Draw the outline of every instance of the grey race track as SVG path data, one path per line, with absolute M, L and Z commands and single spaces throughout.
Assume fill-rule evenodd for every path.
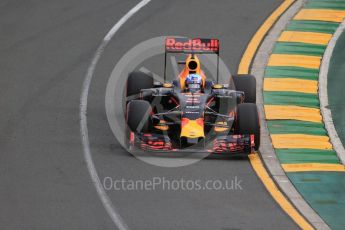
M 95 52 L 105 34 L 123 15 L 139 1 L 95 0 L 2 0 L 0 4 L 0 177 L 0 229 L 116 229 L 104 209 L 91 182 L 83 156 L 79 130 L 79 103 L 81 89 L 86 71 Z M 208 159 L 183 168 L 162 168 L 146 164 L 127 154 L 116 141 L 108 125 L 104 105 L 106 83 L 115 64 L 128 50 L 141 41 L 161 35 L 181 35 L 193 37 L 215 37 L 221 40 L 221 55 L 234 74 L 247 43 L 264 20 L 281 2 L 276 0 L 228 0 L 208 1 L 204 0 L 176 1 L 152 0 L 121 28 L 107 47 L 98 64 L 90 89 L 88 109 L 88 118 L 90 142 L 93 158 L 101 179 L 108 176 L 114 179 L 151 179 L 158 176 L 170 179 L 224 179 L 236 177 L 241 180 L 243 190 L 237 191 L 108 191 L 109 196 L 130 229 L 297 229 L 297 227 L 272 199 L 255 174 L 248 160 L 230 159 Z

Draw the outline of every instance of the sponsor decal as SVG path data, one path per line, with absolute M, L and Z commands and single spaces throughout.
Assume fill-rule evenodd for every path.
M 171 38 L 166 38 L 165 46 L 167 51 L 173 52 L 190 51 L 213 52 L 216 53 L 220 52 L 219 51 L 219 40 L 217 39 L 206 39 L 198 38 L 194 39 L 182 38 L 173 38 L 169 37 Z
M 198 109 L 201 107 L 197 105 L 195 106 L 191 106 L 187 105 L 186 108 L 189 109 Z
M 184 95 L 189 98 L 199 97 L 202 95 L 200 94 L 194 93 L 196 94 L 185 93 Z

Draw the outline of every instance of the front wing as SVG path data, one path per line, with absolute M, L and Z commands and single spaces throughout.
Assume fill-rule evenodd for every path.
M 131 131 L 129 146 L 131 149 L 138 148 L 144 151 L 154 151 L 163 152 L 168 151 L 187 152 L 202 152 L 204 151 L 212 153 L 221 154 L 229 153 L 232 154 L 239 153 L 243 153 L 250 154 L 254 149 L 255 144 L 254 135 L 226 135 L 218 136 L 214 138 L 202 148 L 198 147 L 198 148 L 189 147 L 191 148 L 182 148 L 184 149 L 174 147 L 169 137 L 165 135 L 159 134 L 142 134 L 144 133 L 135 134 Z

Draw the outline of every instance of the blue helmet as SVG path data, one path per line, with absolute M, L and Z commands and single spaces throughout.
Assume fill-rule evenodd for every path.
M 202 84 L 202 77 L 198 74 L 189 74 L 186 78 L 185 82 L 186 90 L 187 91 L 196 92 L 201 90 Z

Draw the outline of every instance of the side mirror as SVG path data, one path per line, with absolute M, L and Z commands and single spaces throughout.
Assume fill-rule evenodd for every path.
M 223 85 L 219 84 L 215 84 L 211 87 L 214 89 L 223 89 L 224 88 Z
M 153 84 L 154 88 L 162 87 L 163 85 L 164 84 L 158 81 L 155 81 Z

